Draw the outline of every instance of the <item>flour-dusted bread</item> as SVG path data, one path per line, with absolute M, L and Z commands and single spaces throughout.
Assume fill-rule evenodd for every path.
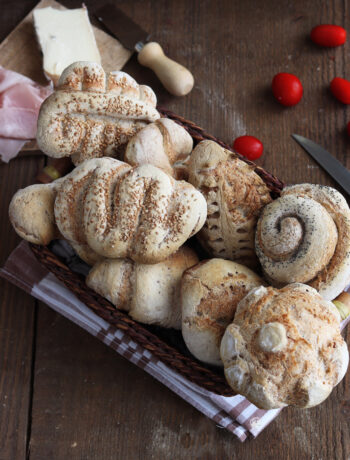
M 214 365 L 222 365 L 220 354 L 220 343 L 226 328 L 233 320 L 238 303 L 251 289 L 263 285 L 264 281 L 251 270 L 244 266 L 234 262 L 222 259 L 211 259 L 200 263 L 187 270 L 183 275 L 181 291 L 182 315 L 182 335 L 189 350 L 198 360 Z
M 207 200 L 208 208 L 208 215 L 207 220 L 198 238 L 205 249 L 214 257 L 230 259 L 253 268 L 257 262 L 254 248 L 254 238 L 257 219 L 263 207 L 272 201 L 268 188 L 263 181 L 254 171 L 253 167 L 238 159 L 235 154 L 221 147 L 213 141 L 202 141 L 196 147 L 191 154 L 188 165 L 189 182 L 201 191 Z
M 74 163 L 78 164 L 85 160 L 105 156 L 114 156 L 118 154 L 118 149 L 124 144 L 137 132 L 151 122 L 157 120 L 160 116 L 156 109 L 156 98 L 154 92 L 148 86 L 140 85 L 129 75 L 121 71 L 110 72 L 106 74 L 100 64 L 89 62 L 76 62 L 67 67 L 61 75 L 56 91 L 48 98 L 44 102 L 41 107 L 38 120 L 37 141 L 39 148 L 49 156 L 58 158 L 67 156 L 71 156 Z
M 27 240 L 33 234 L 32 227 L 40 228 L 42 215 L 51 223 L 55 222 L 62 237 L 69 241 L 81 257 L 89 263 L 95 262 L 101 256 L 111 258 L 128 258 L 141 263 L 157 263 L 167 258 L 202 227 L 206 218 L 206 203 L 202 194 L 191 185 L 183 181 L 177 181 L 161 170 L 151 165 L 145 165 L 134 168 L 127 164 L 111 158 L 102 158 L 85 161 L 55 185 L 40 185 L 40 196 L 54 187 L 54 217 L 52 213 L 52 199 L 34 200 L 32 206 L 24 206 L 33 191 L 33 186 L 17 192 L 10 205 L 10 217 L 15 230 Z M 40 244 L 47 244 L 50 238 L 41 238 L 41 233 L 37 232 L 38 236 L 34 242 Z
M 148 125 L 137 133 L 134 137 L 130 139 L 127 145 L 124 156 L 124 161 L 134 166 L 150 163 L 156 166 L 178 179 L 184 178 L 185 174 L 183 162 L 191 152 L 193 147 L 193 140 L 189 133 L 181 126 L 172 120 L 166 118 L 162 118 Z
M 327 300 L 331 300 L 341 293 L 350 282 L 350 210 L 344 197 L 336 190 L 326 186 L 309 184 L 300 184 L 284 188 L 281 197 L 270 204 L 264 209 L 258 223 L 256 235 L 256 251 L 266 276 L 270 282 L 278 287 L 285 284 L 296 282 L 306 283 L 318 290 Z
M 238 393 L 245 396 L 259 408 L 270 409 L 291 405 L 303 408 L 315 406 L 325 400 L 344 376 L 348 367 L 349 355 L 347 346 L 340 333 L 340 315 L 332 302 L 326 301 L 315 289 L 303 284 L 295 283 L 280 289 L 260 287 L 254 289 L 239 303 L 233 323 L 226 330 L 221 343 L 221 357 L 224 364 L 226 378 L 231 387 Z
M 128 312 L 131 317 L 142 323 L 159 325 L 164 327 L 181 329 L 181 314 L 180 291 L 181 278 L 184 271 L 198 262 L 198 258 L 193 250 L 184 246 L 161 263 L 153 264 L 140 264 L 128 259 L 106 259 L 94 265 L 86 280 L 87 285 L 110 301 L 117 307 Z

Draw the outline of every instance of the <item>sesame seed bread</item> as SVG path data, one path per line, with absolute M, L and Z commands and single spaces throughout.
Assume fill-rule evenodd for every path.
M 139 85 L 131 76 L 121 71 L 111 72 L 106 74 L 100 64 L 82 61 L 71 64 L 62 73 L 56 91 L 42 103 L 38 119 L 37 140 L 39 148 L 49 156 L 57 158 L 71 156 L 74 164 L 78 164 L 87 159 L 105 156 L 116 156 L 121 145 L 125 144 L 134 134 L 151 122 L 157 120 L 160 116 L 156 109 L 156 96 L 149 86 Z
M 245 396 L 258 407 L 264 409 L 273 409 L 289 405 L 305 408 L 314 406 L 325 400 L 344 376 L 348 367 L 349 357 L 347 346 L 340 333 L 340 316 L 335 306 L 319 295 L 315 289 L 303 284 L 295 283 L 280 289 L 260 287 L 252 290 L 238 305 L 234 321 L 226 330 L 221 343 L 221 357 L 224 364 L 225 376 L 231 387 L 238 393 Z
M 193 140 L 189 133 L 181 126 L 177 123 L 167 118 L 162 118 L 148 125 L 137 133 L 134 137 L 130 139 L 127 145 L 124 156 L 124 161 L 134 166 L 150 163 L 156 166 L 178 179 L 184 178 L 184 172 L 182 163 L 192 151 L 193 145 Z
M 253 288 L 264 285 L 264 281 L 251 270 L 244 266 L 234 262 L 222 259 L 211 259 L 199 263 L 186 271 L 183 276 L 181 290 L 182 316 L 182 335 L 189 350 L 198 360 L 214 365 L 222 366 L 220 355 L 220 343 L 226 328 L 233 320 L 237 305 L 242 298 Z
M 181 306 L 179 301 L 181 277 L 185 270 L 198 262 L 198 258 L 193 250 L 184 246 L 161 263 L 153 264 L 141 264 L 128 259 L 106 259 L 94 265 L 86 280 L 87 285 L 113 303 L 117 308 L 127 311 L 132 318 L 142 323 L 159 325 L 163 327 L 181 329 Z
M 22 203 L 28 203 L 27 193 L 32 193 L 32 186 L 17 192 L 10 205 L 10 218 L 15 230 L 26 239 L 31 238 L 33 227 L 42 228 L 41 216 L 45 215 L 49 223 L 55 222 L 61 235 L 74 246 L 85 261 L 87 253 L 90 262 L 98 259 L 97 255 L 105 257 L 116 258 L 128 257 L 137 262 L 144 263 L 157 263 L 167 258 L 202 227 L 206 218 L 206 203 L 202 194 L 185 181 L 177 181 L 153 165 L 145 165 L 134 168 L 127 164 L 111 158 L 99 158 L 85 161 L 55 185 L 40 185 L 40 196 L 55 186 L 54 207 L 51 200 L 35 200 L 27 206 Z M 48 224 L 44 231 L 38 231 L 34 242 L 38 244 L 47 244 L 54 233 Z
M 264 209 L 259 220 L 256 233 L 256 251 L 266 276 L 270 283 L 278 287 L 288 283 L 299 282 L 308 284 L 316 289 L 326 300 L 331 300 L 341 293 L 350 282 L 350 210 L 343 196 L 336 190 L 326 186 L 307 184 L 301 184 L 287 187 L 283 190 L 280 197 Z
M 258 265 L 254 249 L 254 236 L 257 219 L 263 207 L 272 201 L 269 190 L 261 178 L 254 172 L 254 168 L 237 158 L 235 154 L 221 147 L 213 141 L 202 141 L 196 147 L 189 158 L 188 165 L 189 182 L 201 191 L 207 200 L 208 208 L 208 216 L 205 224 L 198 236 L 199 241 L 211 256 L 229 259 L 243 264 L 252 268 Z

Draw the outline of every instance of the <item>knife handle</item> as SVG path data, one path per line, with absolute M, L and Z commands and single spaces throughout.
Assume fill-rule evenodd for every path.
M 153 70 L 166 89 L 172 94 L 176 96 L 183 96 L 188 94 L 192 90 L 194 83 L 194 78 L 190 71 L 178 63 L 172 60 L 165 55 L 163 50 L 159 44 L 155 42 L 150 42 L 145 45 L 138 54 L 138 60 L 140 64 Z

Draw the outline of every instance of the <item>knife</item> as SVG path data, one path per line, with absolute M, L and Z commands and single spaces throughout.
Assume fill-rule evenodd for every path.
M 336 158 L 329 153 L 323 148 L 314 142 L 302 136 L 296 134 L 292 134 L 292 138 L 316 161 L 319 165 L 323 167 L 334 180 L 350 195 L 350 174 L 349 170 L 342 165 Z
M 178 63 L 167 57 L 159 44 L 155 42 L 150 42 L 145 45 L 149 38 L 149 34 L 136 24 L 126 15 L 113 4 L 108 3 L 94 12 L 97 19 L 104 25 L 108 32 L 118 39 L 127 49 L 138 52 L 138 60 L 140 64 L 153 70 L 166 89 L 172 94 L 176 96 L 183 96 L 187 94 L 192 90 L 194 83 L 194 79 L 190 71 Z

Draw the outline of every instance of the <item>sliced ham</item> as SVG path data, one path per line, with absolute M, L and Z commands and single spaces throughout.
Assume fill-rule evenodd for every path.
M 4 108 L 0 108 L 0 136 L 7 138 L 26 139 L 30 139 L 34 138 L 36 134 L 37 124 L 37 111 L 31 109 L 14 107 L 8 107 Z
M 0 67 L 0 93 L 2 93 L 11 87 L 19 83 L 23 83 L 28 84 L 30 85 L 34 83 L 30 78 L 26 77 L 25 76 L 13 71 L 7 69 L 1 66 Z
M 0 158 L 6 162 L 17 155 L 27 140 L 34 139 L 36 135 L 38 113 L 43 100 L 52 93 L 52 87 L 49 85 L 45 87 L 38 85 L 30 79 L 22 75 L 4 68 L 0 66 Z
M 0 95 L 0 107 L 12 107 L 27 108 L 35 110 L 39 110 L 43 100 L 42 93 L 39 88 L 32 85 L 24 84 L 25 83 L 20 83 L 13 86 L 6 91 Z
M 2 161 L 7 163 L 10 160 L 15 157 L 22 148 L 27 141 L 18 139 L 0 138 L 0 157 Z

